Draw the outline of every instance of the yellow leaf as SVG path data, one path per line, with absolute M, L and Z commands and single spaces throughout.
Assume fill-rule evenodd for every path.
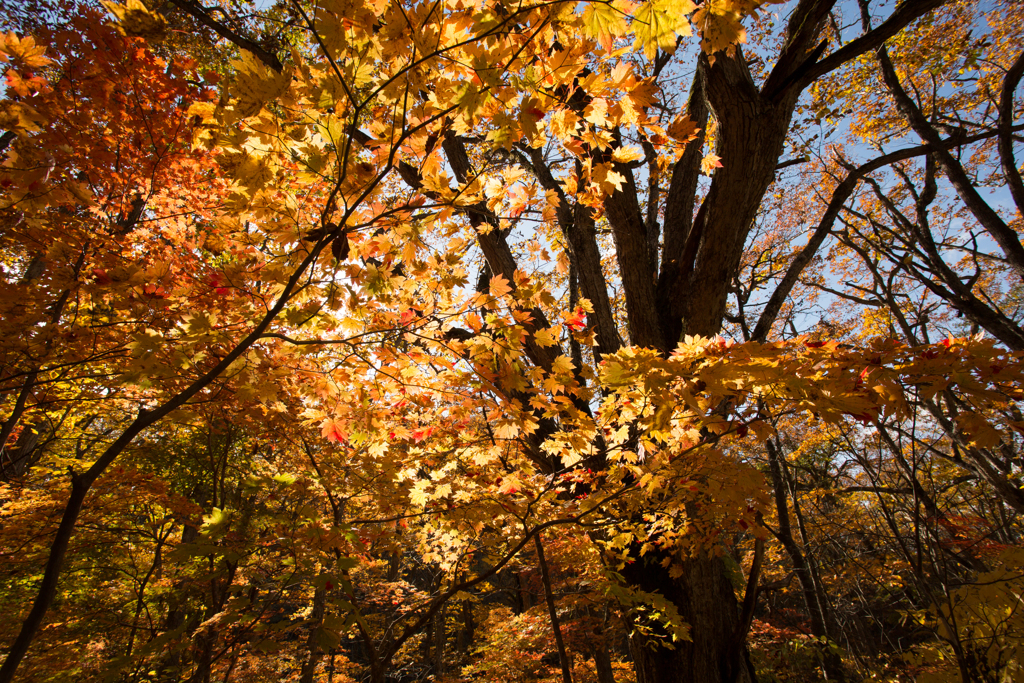
M 659 49 L 670 54 L 675 50 L 677 36 L 688 36 L 692 33 L 686 16 L 696 8 L 694 4 L 688 0 L 651 0 L 642 4 L 634 14 L 633 28 L 636 36 L 634 46 L 642 49 L 647 58 L 653 58 Z
M 999 444 L 1001 435 L 982 415 L 972 412 L 963 412 L 956 418 L 957 426 L 964 431 L 974 445 L 980 448 L 990 448 Z
M 409 492 L 409 500 L 413 505 L 422 506 L 428 501 L 428 496 L 426 490 L 430 482 L 424 479 L 417 482 Z
M 534 334 L 534 338 L 537 345 L 542 347 L 553 346 L 558 343 L 550 329 L 539 329 Z
M 46 121 L 37 111 L 28 105 L 20 102 L 8 101 L 0 102 L 0 128 L 22 135 L 34 131 L 39 131 Z
M 587 105 L 583 112 L 585 120 L 597 126 L 602 126 L 608 122 L 607 114 L 608 112 L 608 101 L 603 98 L 596 98 Z
M 236 70 L 236 77 L 232 87 L 232 93 L 236 99 L 234 106 L 240 116 L 247 117 L 257 114 L 262 108 L 263 104 L 276 98 L 283 93 L 290 81 L 290 76 L 287 72 L 277 73 L 267 67 L 249 51 L 242 49 L 240 59 L 231 61 Z
M 622 191 L 622 186 L 626 179 L 623 175 L 613 170 L 610 163 L 602 163 L 595 168 L 592 175 L 594 183 L 606 194 L 611 194 L 616 191 Z
M 580 118 L 572 110 L 566 109 L 560 109 L 553 113 L 550 122 L 550 129 L 552 134 L 560 140 L 565 140 L 571 138 L 577 134 L 578 127 Z
M 761 5 L 765 4 L 764 0 L 705 0 L 693 15 L 692 22 L 698 29 L 702 37 L 701 44 L 703 50 L 713 64 L 715 52 L 724 51 L 730 56 L 734 53 L 736 45 L 746 42 L 746 33 L 741 23 L 744 17 L 755 13 Z M 772 3 L 778 0 L 767 0 Z
M 21 40 L 14 32 L 9 32 L 0 43 L 0 55 L 16 60 L 29 67 L 40 67 L 48 65 L 51 61 L 44 56 L 45 47 L 36 45 L 33 37 L 27 36 Z
M 493 428 L 495 439 L 513 439 L 519 434 L 520 430 L 519 426 L 515 423 L 511 421 L 503 421 L 496 424 Z
M 722 166 L 721 160 L 719 156 L 713 153 L 709 153 L 701 160 L 701 172 L 706 175 L 711 175 L 715 168 L 721 168 Z
M 610 3 L 604 2 L 587 3 L 582 17 L 587 34 L 598 41 L 607 52 L 612 50 L 614 39 L 625 34 L 628 27 L 627 14 L 628 3 L 624 0 L 614 0 Z
M 631 161 L 643 159 L 644 155 L 642 151 L 638 147 L 632 146 L 626 147 L 619 147 L 614 150 L 612 157 L 613 161 L 623 163 L 627 163 Z
M 507 279 L 500 275 L 494 275 L 490 280 L 489 287 L 489 291 L 492 297 L 499 298 L 511 292 L 512 288 Z
M 571 360 L 563 354 L 557 357 L 552 364 L 551 372 L 554 374 L 570 374 L 573 372 L 574 366 Z
M 629 98 L 637 107 L 647 107 L 654 104 L 659 88 L 654 78 L 645 78 L 630 90 L 629 94 Z
M 124 6 L 113 2 L 101 0 L 101 4 L 116 17 L 119 30 L 126 35 L 150 38 L 157 38 L 165 32 L 167 24 L 166 20 L 162 15 L 152 12 L 139 0 L 129 0 Z

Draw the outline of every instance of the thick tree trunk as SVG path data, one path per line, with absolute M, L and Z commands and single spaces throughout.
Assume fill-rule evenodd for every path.
M 629 641 L 637 673 L 637 683 L 756 683 L 745 647 L 733 645 L 739 621 L 739 606 L 721 560 L 706 555 L 682 561 L 684 574 L 678 579 L 670 578 L 668 569 L 661 566 L 662 557 L 657 553 L 649 553 L 625 567 L 622 573 L 630 585 L 648 592 L 658 592 L 675 605 L 682 619 L 690 628 L 691 642 L 675 642 L 673 649 L 657 645 L 659 638 L 634 634 Z

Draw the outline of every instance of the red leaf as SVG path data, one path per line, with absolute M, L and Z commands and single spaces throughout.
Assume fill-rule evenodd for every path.
M 207 280 L 207 285 L 213 290 L 215 294 L 222 295 L 226 295 L 230 293 L 230 289 L 226 287 L 224 282 L 220 273 L 213 273 Z
M 575 332 L 579 332 L 586 328 L 586 311 L 580 306 L 579 305 L 567 319 L 567 324 L 570 329 Z
M 431 435 L 434 431 L 436 427 L 430 426 L 432 427 L 425 427 L 413 430 L 412 435 L 414 441 L 418 442 L 422 441 Z
M 103 268 L 99 268 L 92 269 L 92 273 L 97 283 L 98 284 L 104 286 L 110 285 L 113 281 Z
M 322 427 L 322 436 L 326 438 L 328 441 L 333 443 L 345 441 L 347 439 L 347 435 L 344 431 L 341 424 L 334 420 L 326 420 Z

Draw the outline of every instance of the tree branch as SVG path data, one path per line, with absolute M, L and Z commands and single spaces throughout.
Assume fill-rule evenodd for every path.
M 283 66 L 278 57 L 265 49 L 255 42 L 241 35 L 229 28 L 224 24 L 210 16 L 207 9 L 197 2 L 190 0 L 169 0 L 175 5 L 198 21 L 235 45 L 250 52 L 267 66 L 277 72 L 283 71 Z

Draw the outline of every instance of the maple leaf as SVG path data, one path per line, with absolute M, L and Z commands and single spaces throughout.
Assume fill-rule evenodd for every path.
M 552 365 L 552 373 L 556 375 L 571 375 L 574 369 L 574 366 L 571 360 L 565 355 L 559 355 L 554 361 Z
M 521 432 L 520 428 L 515 422 L 509 421 L 501 421 L 493 427 L 494 437 L 501 440 L 513 439 Z
M 571 139 L 577 134 L 580 120 L 574 111 L 567 109 L 559 109 L 552 114 L 549 125 L 552 134 L 559 139 L 565 141 Z
M 612 2 L 599 2 L 587 3 L 583 13 L 583 21 L 588 34 L 599 42 L 605 51 L 611 52 L 615 38 L 625 35 L 628 27 L 628 3 L 624 0 L 612 0 Z
M 235 109 L 241 117 L 248 117 L 257 114 L 265 103 L 272 100 L 284 92 L 290 80 L 290 74 L 284 71 L 278 73 L 268 67 L 249 51 L 242 49 L 241 58 L 233 61 L 232 65 L 236 70 L 235 79 L 230 90 L 235 97 Z
M 543 347 L 556 346 L 558 342 L 554 336 L 550 329 L 539 329 L 534 334 L 535 343 L 539 346 Z
M 980 448 L 992 448 L 999 444 L 1002 435 L 981 415 L 971 412 L 967 412 L 958 416 L 956 420 L 957 426 L 965 432 L 973 444 Z
M 8 100 L 0 101 L 0 126 L 7 131 L 11 131 L 21 135 L 27 135 L 28 133 L 40 131 L 47 121 L 41 114 L 28 104 Z
M 634 19 L 635 47 L 641 48 L 648 59 L 653 58 L 659 49 L 669 54 L 674 53 L 677 36 L 690 36 L 691 31 L 687 16 L 695 9 L 695 5 L 688 0 L 650 0 L 641 4 L 633 15 Z
M 578 332 L 584 330 L 587 324 L 586 319 L 586 310 L 581 306 L 577 306 L 570 316 L 566 317 L 566 322 L 571 331 Z
M 435 427 L 430 426 L 428 427 L 423 427 L 412 430 L 411 435 L 415 442 L 421 442 L 427 438 L 435 431 Z
M 123 5 L 107 0 L 101 0 L 101 4 L 117 19 L 118 28 L 126 35 L 144 37 L 153 39 L 161 37 L 167 29 L 167 20 L 161 15 L 153 12 L 140 0 L 130 0 Z
M 517 493 L 521 489 L 522 485 L 521 481 L 516 476 L 508 476 L 503 478 L 499 486 L 499 493 L 510 495 Z
M 328 418 L 322 423 L 321 435 L 330 442 L 334 443 L 347 441 L 348 435 L 344 424 L 341 420 L 334 418 Z
M 414 505 L 421 506 L 425 505 L 429 499 L 427 492 L 427 488 L 431 485 L 428 480 L 419 480 L 408 493 L 410 502 Z
M 701 172 L 706 175 L 711 175 L 714 171 L 714 169 L 723 167 L 719 156 L 711 152 L 704 156 L 701 162 Z
M 45 46 L 36 45 L 34 38 L 30 35 L 20 39 L 12 30 L 5 35 L 0 34 L 1 39 L 0 44 L 0 59 L 16 61 L 27 67 L 43 67 L 50 64 L 51 60 L 45 56 Z
M 713 64 L 714 54 L 720 51 L 726 51 L 727 55 L 731 56 L 735 50 L 735 45 L 746 42 L 746 32 L 741 23 L 743 17 L 737 4 L 732 0 L 705 0 L 693 15 L 692 22 L 697 26 L 701 36 L 701 47 Z
M 620 163 L 627 163 L 631 161 L 639 160 L 644 158 L 643 151 L 634 146 L 627 146 L 623 147 L 617 147 L 613 152 L 612 157 L 613 161 Z
M 220 273 L 212 273 L 207 280 L 207 284 L 213 291 L 216 295 L 223 296 L 229 294 L 231 291 L 224 280 L 224 276 Z
M 491 296 L 496 299 L 500 298 L 512 292 L 512 288 L 507 279 L 500 275 L 493 275 L 489 282 L 489 291 Z
M 614 170 L 610 163 L 600 163 L 593 169 L 592 176 L 594 182 L 603 194 L 611 194 L 617 191 L 621 191 L 626 180 L 625 176 Z
M 648 107 L 654 104 L 660 89 L 654 78 L 646 78 L 639 81 L 635 86 L 630 89 L 628 97 L 637 107 Z
M 667 134 L 681 144 L 686 144 L 696 138 L 701 129 L 697 124 L 684 115 L 678 115 L 666 129 Z
M 113 280 L 103 268 L 93 268 L 91 272 L 97 284 L 104 286 L 112 284 Z

